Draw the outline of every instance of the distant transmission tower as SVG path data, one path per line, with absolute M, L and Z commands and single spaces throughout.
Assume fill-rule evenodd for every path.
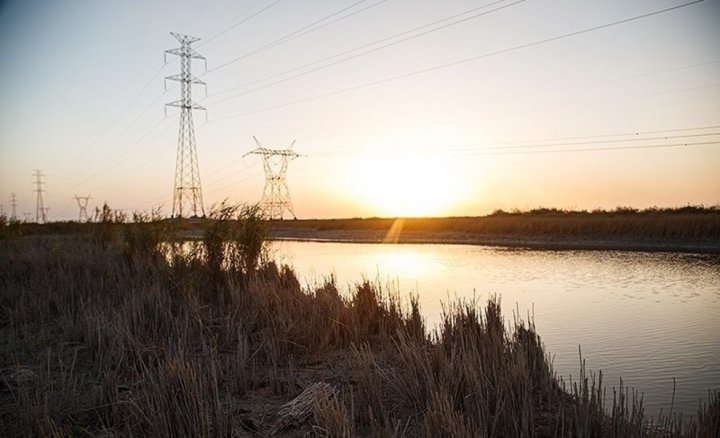
M 294 219 L 296 218 L 292 204 L 289 191 L 286 180 L 286 175 L 289 161 L 301 156 L 291 149 L 295 142 L 294 140 L 287 149 L 280 150 L 266 148 L 258 141 L 256 137 L 252 137 L 258 147 L 244 155 L 245 156 L 252 154 L 262 155 L 266 180 L 261 201 L 261 207 L 268 216 L 272 219 L 282 219 L 283 215 L 286 210 L 291 214 Z
M 17 219 L 16 209 L 17 205 L 17 198 L 15 193 L 11 193 L 11 209 L 12 213 L 11 216 L 11 220 L 16 221 Z
M 78 221 L 82 223 L 83 222 L 88 222 L 89 218 L 87 212 L 87 207 L 89 200 L 93 198 L 89 196 L 80 196 L 74 195 L 73 199 L 75 199 L 78 205 L 79 209 L 79 217 Z
M 191 74 L 192 59 L 200 59 L 205 61 L 204 57 L 191 48 L 191 44 L 199 40 L 199 38 L 170 32 L 181 43 L 181 47 L 165 51 L 164 56 L 167 61 L 167 54 L 180 55 L 181 65 L 181 74 L 166 77 L 165 80 L 172 80 L 180 82 L 181 94 L 180 100 L 165 104 L 167 105 L 181 108 L 173 199 L 172 217 L 182 217 L 187 213 L 193 216 L 205 216 L 203 203 L 192 113 L 193 109 L 205 110 L 205 108 L 193 102 L 191 96 L 192 84 L 206 84 Z
M 34 170 L 33 176 L 35 177 L 34 183 L 35 187 L 34 191 L 35 191 L 37 195 L 36 202 L 36 223 L 45 223 L 47 218 L 46 219 L 46 214 L 47 210 L 44 206 L 42 193 L 44 192 L 43 186 L 45 183 L 43 180 L 44 174 L 43 176 L 42 170 Z

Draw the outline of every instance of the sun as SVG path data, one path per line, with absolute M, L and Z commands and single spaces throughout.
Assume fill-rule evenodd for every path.
M 435 157 L 427 155 L 403 155 L 387 154 L 365 159 L 357 168 L 362 170 L 358 178 L 354 178 L 354 190 L 362 202 L 380 215 L 398 217 L 418 217 L 443 215 L 457 201 L 458 192 L 452 168 Z

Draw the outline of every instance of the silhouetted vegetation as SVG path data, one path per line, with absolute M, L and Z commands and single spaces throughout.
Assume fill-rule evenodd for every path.
M 446 307 L 441 326 L 429 332 L 413 299 L 404 300 L 372 283 L 359 284 L 347 294 L 340 293 L 332 278 L 310 290 L 303 290 L 293 271 L 263 258 L 267 228 L 253 207 L 221 206 L 199 225 L 204 239 L 188 242 L 180 240 L 187 224 L 171 229 L 171 222 L 136 217 L 134 226 L 117 228 L 123 232 L 33 237 L 9 237 L 0 241 L 0 320 L 1 346 L 0 436 L 270 436 L 288 436 L 715 436 L 720 427 L 720 393 L 714 392 L 692 420 L 674 415 L 654 421 L 644 416 L 641 399 L 628 388 L 619 387 L 606 399 L 602 376 L 588 376 L 582 368 L 579 380 L 565 384 L 555 377 L 534 325 L 517 321 L 508 326 L 495 299 L 481 308 L 477 302 L 455 302 Z

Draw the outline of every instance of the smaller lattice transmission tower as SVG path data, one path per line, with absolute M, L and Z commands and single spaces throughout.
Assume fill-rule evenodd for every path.
M 75 199 L 78 205 L 79 211 L 78 222 L 88 222 L 89 220 L 87 211 L 87 207 L 89 200 L 93 198 L 89 195 L 83 196 L 74 195 L 73 199 Z
M 271 219 L 283 219 L 283 216 L 286 211 L 295 219 L 295 215 L 286 179 L 286 175 L 289 161 L 301 156 L 291 149 L 295 142 L 294 140 L 287 149 L 271 149 L 263 146 L 255 136 L 253 138 L 256 144 L 257 148 L 245 154 L 244 157 L 251 154 L 262 155 L 265 175 L 266 180 L 261 201 L 261 207 L 266 215 Z
M 42 180 L 44 176 L 41 170 L 34 170 L 33 174 L 34 178 L 33 184 L 35 185 L 36 199 L 36 216 L 35 218 L 37 223 L 45 223 L 47 218 L 46 215 L 48 210 L 44 207 L 43 196 L 44 191 L 43 186 L 46 182 Z
M 205 61 L 207 60 L 192 48 L 191 44 L 201 39 L 172 32 L 170 33 L 181 43 L 181 47 L 165 51 L 165 58 L 170 54 L 179 56 L 181 63 L 181 73 L 166 77 L 164 81 L 171 80 L 180 82 L 180 100 L 168 103 L 165 105 L 181 108 L 174 186 L 172 216 L 176 217 L 191 216 L 205 216 L 203 202 L 192 112 L 194 109 L 205 110 L 205 108 L 192 101 L 192 88 L 193 84 L 205 85 L 205 83 L 191 74 L 192 59 L 197 59 Z

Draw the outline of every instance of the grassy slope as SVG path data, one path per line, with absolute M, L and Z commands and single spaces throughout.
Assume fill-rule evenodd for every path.
M 150 228 L 126 234 L 124 243 L 114 241 L 116 233 L 97 233 L 93 236 L 41 237 L 0 240 L 0 320 L 2 383 L 0 394 L 0 435 L 68 436 L 104 433 L 121 436 L 267 436 L 275 430 L 278 436 L 636 436 L 713 436 L 720 427 L 720 394 L 714 393 L 708 406 L 691 422 L 668 418 L 652 423 L 643 417 L 641 405 L 626 388 L 614 394 L 612 403 L 605 405 L 601 382 L 587 376 L 565 389 L 554 377 L 534 327 L 518 323 L 508 330 L 494 300 L 481 309 L 476 303 L 451 304 L 437 333 L 428 334 L 414 302 L 405 303 L 372 284 L 359 284 L 350 298 L 342 296 L 331 282 L 311 291 L 302 290 L 293 272 L 270 263 L 254 263 L 253 228 L 220 222 L 208 230 L 206 240 L 192 248 L 168 247 L 172 262 L 154 250 L 158 236 Z M 311 417 L 298 425 L 287 424 L 278 413 L 280 407 L 318 380 L 332 385 L 335 395 L 317 398 L 311 405 Z M 230 246 L 216 245 L 230 237 Z

